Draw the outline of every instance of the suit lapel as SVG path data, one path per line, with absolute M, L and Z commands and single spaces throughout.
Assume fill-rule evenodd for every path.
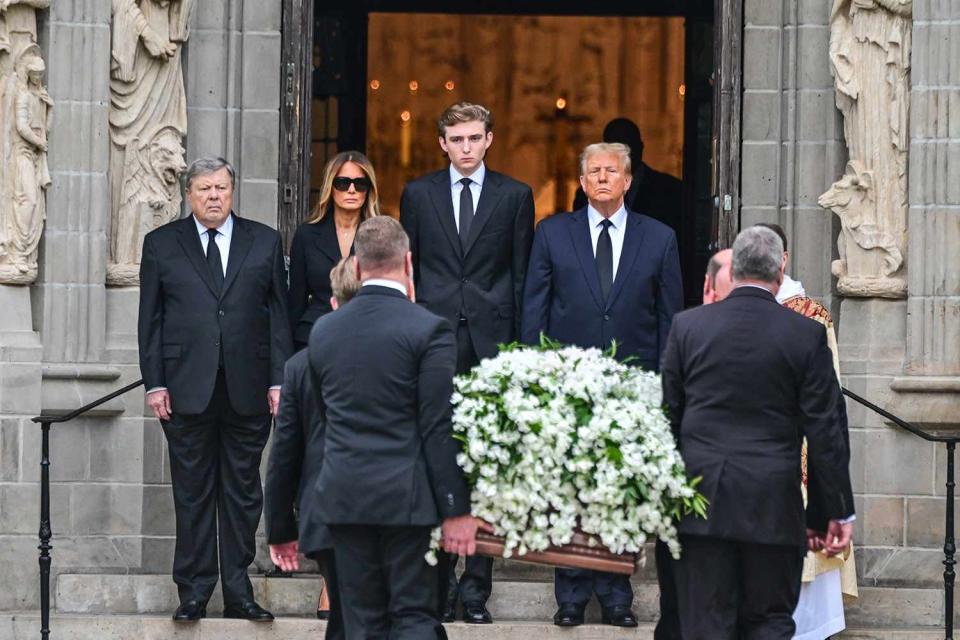
M 484 182 L 481 189 L 481 195 L 475 212 L 475 216 L 470 228 L 470 232 L 464 254 L 468 254 L 479 236 L 483 228 L 491 217 L 503 195 L 500 177 L 494 172 L 487 170 Z
M 333 212 L 329 212 L 325 218 L 320 223 L 315 241 L 318 249 L 325 254 L 336 264 L 342 259 L 336 229 L 336 225 Z
M 449 171 L 442 171 L 434 175 L 430 195 L 432 201 L 442 229 L 453 247 L 456 255 L 462 257 L 463 254 L 454 218 L 451 187 L 449 181 Z
M 249 251 L 252 246 L 253 240 L 251 232 L 242 219 L 234 215 L 234 225 L 225 277 L 222 292 L 220 297 L 223 298 L 235 280 Z
M 575 251 L 581 265 L 581 269 L 595 302 L 599 308 L 603 308 L 595 259 L 593 251 L 588 220 L 585 208 L 572 214 L 569 223 L 568 228 Z
M 626 226 L 624 233 L 623 243 L 616 276 L 607 300 L 607 308 L 610 308 L 623 288 L 625 282 L 629 279 L 632 268 L 640 252 L 643 236 L 643 227 L 640 217 L 628 210 Z
M 207 286 L 213 295 L 216 295 L 216 289 L 205 256 L 194 218 L 192 214 L 180 222 L 178 229 L 177 239 L 190 262 L 197 272 L 201 279 Z

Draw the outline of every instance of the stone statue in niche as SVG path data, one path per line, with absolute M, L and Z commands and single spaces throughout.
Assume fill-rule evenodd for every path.
M 831 18 L 830 59 L 835 82 L 836 103 L 844 117 L 844 134 L 849 156 L 846 172 L 818 201 L 839 216 L 842 228 L 838 242 L 840 258 L 832 264 L 832 272 L 839 278 L 838 290 L 841 295 L 856 297 L 905 298 L 907 293 L 904 255 L 906 248 L 908 196 L 907 192 L 908 126 L 912 21 L 912 0 L 835 0 Z
M 51 183 L 47 160 L 48 136 L 51 128 L 53 102 L 43 85 L 45 66 L 37 41 L 36 10 L 49 8 L 49 0 L 0 0 L 0 124 L 0 151 L 6 161 L 0 163 L 0 284 L 31 284 L 38 274 L 37 255 L 46 215 L 46 190 Z
M 112 38 L 110 128 L 110 171 L 111 209 L 107 284 L 120 286 L 138 284 L 139 263 L 143 239 L 147 232 L 179 216 L 181 204 L 179 179 L 185 168 L 182 142 L 187 130 L 186 101 L 181 64 L 182 46 L 189 36 L 189 19 L 196 0 L 112 0 Z

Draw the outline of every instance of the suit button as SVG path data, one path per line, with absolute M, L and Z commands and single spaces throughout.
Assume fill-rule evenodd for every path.
M 215 346 L 219 347 L 220 346 L 220 342 L 219 340 L 215 342 Z
M 608 314 L 604 314 L 603 319 L 604 321 L 608 321 L 610 320 L 610 316 Z
M 223 317 L 225 314 L 223 310 L 222 309 L 218 311 L 218 315 L 221 317 Z

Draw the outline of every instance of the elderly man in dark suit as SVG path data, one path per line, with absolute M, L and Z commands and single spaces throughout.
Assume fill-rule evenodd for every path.
M 357 274 L 362 289 L 347 306 L 316 321 L 309 340 L 309 360 L 318 401 L 325 407 L 326 423 L 324 459 L 312 498 L 317 519 L 327 524 L 332 536 L 347 637 L 421 640 L 445 637 L 436 606 L 438 581 L 435 569 L 424 561 L 433 527 L 440 522 L 446 551 L 470 556 L 475 550 L 476 521 L 470 515 L 469 490 L 456 458 L 459 449 L 451 434 L 451 394 L 456 351 L 452 328 L 447 321 L 409 301 L 407 284 L 412 271 L 408 239 L 399 223 L 383 215 L 361 223 L 354 242 Z
M 822 325 L 778 304 L 775 296 L 783 276 L 783 245 L 775 232 L 762 227 L 750 227 L 739 234 L 733 246 L 732 273 L 734 288 L 725 300 L 677 314 L 670 334 L 662 368 L 664 400 L 689 475 L 703 477 L 699 488 L 710 502 L 707 520 L 688 517 L 679 523 L 682 558 L 675 564 L 682 636 L 686 640 L 791 639 L 795 629 L 792 614 L 799 598 L 802 564 L 806 549 L 824 549 L 829 556 L 842 552 L 851 540 L 854 506 L 849 475 L 849 445 L 840 390 Z M 808 504 L 805 517 L 801 486 L 801 446 L 805 436 L 808 444 Z
M 332 540 L 326 525 L 314 517 L 312 491 L 323 462 L 325 425 L 323 408 L 314 390 L 310 374 L 307 349 L 301 349 L 286 364 L 278 414 L 275 420 L 274 437 L 269 459 L 265 486 L 266 516 L 266 529 L 271 559 L 283 572 L 299 570 L 299 554 L 316 560 L 323 576 L 330 609 L 323 612 L 318 605 L 318 616 L 328 616 L 325 640 L 340 640 L 345 638 Z M 336 310 L 355 295 L 360 286 L 354 275 L 353 256 L 344 257 L 332 270 L 329 277 L 333 294 L 328 301 L 332 310 Z
M 587 146 L 581 157 L 581 183 L 590 204 L 577 212 L 558 214 L 540 223 L 535 236 L 525 287 L 522 322 L 522 341 L 537 344 L 541 333 L 564 344 L 605 349 L 617 342 L 616 358 L 656 371 L 673 316 L 682 306 L 682 287 L 677 244 L 673 231 L 665 225 L 626 208 L 623 200 L 632 182 L 629 149 L 620 143 L 600 143 Z M 584 609 L 595 591 L 600 601 L 605 623 L 617 626 L 638 626 L 632 610 L 633 591 L 627 576 L 560 568 L 556 572 L 555 591 L 559 608 L 553 622 L 560 626 L 582 625 Z M 664 565 L 667 555 L 664 545 L 657 544 L 658 571 Z M 672 636 L 657 634 L 658 640 Z
M 285 273 L 280 235 L 265 225 L 241 218 L 231 211 L 236 172 L 222 157 L 195 160 L 186 173 L 186 196 L 193 214 L 149 232 L 144 241 L 140 275 L 139 342 L 141 372 L 147 389 L 147 403 L 161 423 L 168 443 L 177 528 L 173 574 L 181 601 L 173 619 L 183 621 L 202 618 L 220 572 L 226 617 L 269 621 L 273 616 L 255 603 L 247 570 L 255 555 L 255 534 L 263 506 L 259 464 L 269 432 L 271 414 L 277 411 L 285 361 L 292 350 L 286 303 Z
M 490 111 L 481 105 L 463 102 L 452 105 L 441 116 L 438 124 L 439 144 L 451 162 L 447 168 L 409 183 L 404 190 L 400 205 L 400 221 L 410 237 L 418 302 L 436 314 L 448 320 L 455 329 L 457 351 L 456 374 L 466 373 L 482 359 L 497 355 L 498 345 L 518 339 L 521 298 L 533 234 L 534 204 L 531 187 L 485 167 L 484 158 L 493 141 L 493 119 Z M 458 596 L 463 604 L 463 620 L 470 623 L 488 623 L 492 621 L 485 604 L 491 594 L 492 558 L 479 556 L 468 558 L 458 587 L 454 571 L 457 558 L 440 558 L 444 620 L 454 620 Z

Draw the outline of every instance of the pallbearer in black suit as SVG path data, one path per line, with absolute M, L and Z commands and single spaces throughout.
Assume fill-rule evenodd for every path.
M 140 274 L 139 342 L 141 371 L 147 391 L 147 403 L 161 423 L 169 446 L 177 535 L 173 573 L 181 601 L 174 620 L 195 620 L 205 615 L 205 606 L 218 580 L 218 559 L 226 616 L 268 621 L 272 616 L 255 603 L 247 570 L 255 555 L 255 533 L 263 507 L 259 467 L 262 451 L 269 434 L 270 417 L 277 412 L 284 364 L 292 352 L 287 311 L 285 272 L 279 233 L 265 225 L 238 217 L 231 210 L 235 172 L 222 157 L 196 160 L 186 173 L 186 195 L 193 215 L 160 227 L 145 237 Z
M 326 525 L 312 517 L 315 501 L 309 498 L 323 462 L 325 419 L 312 385 L 306 348 L 297 352 L 286 364 L 278 414 L 275 420 L 274 437 L 269 459 L 265 487 L 267 536 L 272 562 L 286 572 L 299 570 L 299 553 L 317 561 L 324 579 L 324 588 L 329 604 L 323 615 L 318 603 L 318 617 L 328 617 L 325 640 L 338 640 L 345 638 L 332 541 Z M 340 261 L 331 272 L 330 278 L 333 295 L 329 301 L 333 311 L 350 300 L 360 287 L 354 273 L 353 256 Z
M 557 214 L 540 223 L 536 232 L 525 289 L 522 324 L 522 341 L 535 345 L 542 333 L 564 344 L 607 349 L 616 340 L 616 357 L 656 371 L 673 316 L 681 307 L 683 298 L 677 244 L 673 231 L 665 225 L 626 208 L 623 201 L 632 181 L 629 147 L 616 143 L 600 143 L 587 146 L 581 157 L 580 182 L 588 198 L 588 206 L 576 212 Z M 553 621 L 560 626 L 582 625 L 584 609 L 595 592 L 602 608 L 604 622 L 616 626 L 638 626 L 632 610 L 633 591 L 627 576 L 582 570 L 557 569 L 554 590 L 559 607 Z M 664 588 L 661 603 L 661 620 L 656 633 L 657 640 L 675 639 L 676 616 L 670 588 Z M 657 542 L 658 574 L 666 565 L 666 546 Z M 669 583 L 670 575 L 663 574 L 660 581 Z
M 468 371 L 482 359 L 497 355 L 497 345 L 518 339 L 522 291 L 533 234 L 534 208 L 532 191 L 528 186 L 485 167 L 484 157 L 493 141 L 493 122 L 491 112 L 480 105 L 463 102 L 452 105 L 441 116 L 438 123 L 439 144 L 450 160 L 449 167 L 407 184 L 400 203 L 400 220 L 410 238 L 418 303 L 447 320 L 455 329 L 457 349 L 457 374 Z M 444 620 L 453 621 L 458 595 L 464 606 L 464 621 L 478 623 L 492 622 L 485 604 L 491 593 L 492 558 L 478 556 L 467 560 L 458 591 L 455 573 L 456 558 L 441 558 L 441 578 L 449 576 L 442 593 Z
M 356 151 L 345 151 L 334 156 L 325 167 L 319 200 L 307 220 L 298 227 L 291 245 L 289 306 L 294 344 L 296 350 L 306 347 L 312 325 L 321 316 L 331 310 L 330 300 L 331 296 L 330 272 L 342 257 L 350 255 L 356 230 L 361 222 L 379 214 L 379 200 L 375 173 L 372 165 L 364 155 Z
M 794 635 L 793 613 L 799 597 L 802 565 L 806 547 L 833 555 L 842 552 L 851 540 L 854 506 L 849 475 L 849 446 L 843 401 L 823 326 L 777 303 L 775 296 L 783 277 L 783 246 L 778 236 L 768 228 L 750 227 L 739 234 L 733 246 L 732 276 L 734 288 L 725 300 L 679 313 L 674 320 L 663 362 L 663 393 L 671 424 L 689 475 L 704 478 L 698 488 L 710 500 L 707 519 L 685 518 L 679 524 L 682 557 L 675 565 L 683 640 L 791 639 Z M 808 444 L 808 502 L 805 516 L 801 487 L 801 447 L 804 436 Z
M 357 275 L 363 284 L 357 296 L 341 309 L 318 320 L 310 335 L 309 358 L 315 392 L 327 418 L 324 459 L 314 491 L 300 502 L 313 500 L 316 519 L 327 524 L 332 535 L 347 637 L 416 640 L 445 637 L 436 606 L 438 580 L 436 570 L 425 562 L 432 528 L 441 522 L 446 551 L 470 556 L 475 550 L 476 521 L 470 516 L 469 490 L 456 458 L 459 449 L 451 436 L 451 393 L 456 353 L 453 332 L 450 324 L 407 299 L 411 265 L 408 239 L 398 221 L 381 215 L 360 224 L 355 241 Z

